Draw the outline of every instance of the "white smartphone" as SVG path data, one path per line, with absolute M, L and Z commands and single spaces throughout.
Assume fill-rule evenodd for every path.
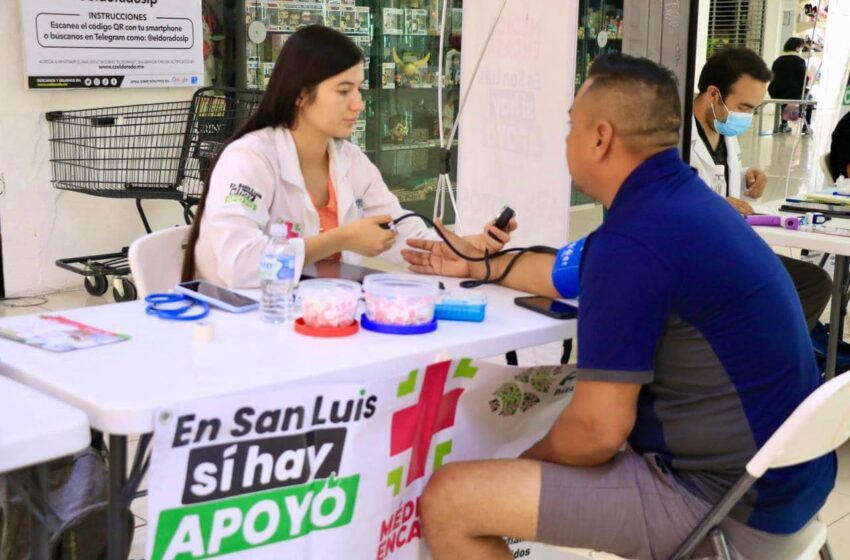
M 176 291 L 189 296 L 195 299 L 206 302 L 213 306 L 229 312 L 237 313 L 241 313 L 255 310 L 259 308 L 259 302 L 251 298 L 225 288 L 203 281 L 191 281 L 177 284 Z

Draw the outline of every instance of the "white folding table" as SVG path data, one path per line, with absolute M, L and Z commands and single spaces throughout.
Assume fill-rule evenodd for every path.
M 147 454 L 156 409 L 173 403 L 255 390 L 308 379 L 314 384 L 326 377 L 342 375 L 361 380 L 406 372 L 443 355 L 479 359 L 503 354 L 512 350 L 576 337 L 576 320 L 556 320 L 516 306 L 512 299 L 525 294 L 499 286 L 485 286 L 477 289 L 486 293 L 489 301 L 484 323 L 442 322 L 434 333 L 412 336 L 395 336 L 362 331 L 349 338 L 329 339 L 310 338 L 294 332 L 291 324 L 275 325 L 262 323 L 258 313 L 232 314 L 214 310 L 206 320 L 214 325 L 214 341 L 208 342 L 193 341 L 194 323 L 167 321 L 145 314 L 143 302 L 132 302 L 66 311 L 60 314 L 95 327 L 129 335 L 131 340 L 90 349 L 58 354 L 0 339 L 0 373 L 53 396 L 84 411 L 93 427 L 109 435 L 110 461 L 109 558 L 119 558 L 126 547 L 125 517 L 121 513 L 132 500 L 149 461 Z M 127 474 L 127 435 L 142 434 L 131 471 Z M 458 280 L 442 278 L 448 289 L 457 288 Z
M 0 377 L 0 473 L 18 480 L 28 499 L 32 515 L 32 537 L 33 557 L 46 560 L 49 556 L 47 528 L 45 522 L 48 485 L 46 463 L 55 459 L 71 455 L 87 447 L 90 440 L 89 424 L 86 415 L 81 411 L 58 400 L 8 378 Z

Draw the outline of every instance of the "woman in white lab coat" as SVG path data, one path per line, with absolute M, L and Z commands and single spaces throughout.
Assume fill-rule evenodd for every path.
M 296 251 L 296 275 L 304 264 L 333 257 L 348 262 L 384 254 L 396 259 L 406 239 L 431 235 L 429 230 L 419 219 L 401 221 L 396 232 L 380 227 L 405 213 L 376 168 L 362 151 L 351 143 L 338 139 L 349 137 L 364 105 L 360 90 L 364 80 L 363 52 L 346 36 L 327 27 L 309 26 L 298 31 L 285 42 L 258 110 L 233 137 L 212 166 L 192 229 L 184 261 L 183 280 L 198 278 L 229 287 L 249 288 L 259 286 L 259 262 L 268 238 L 269 224 L 285 223 Z M 498 250 L 510 237 L 488 224 L 483 233 L 469 238 L 478 249 Z

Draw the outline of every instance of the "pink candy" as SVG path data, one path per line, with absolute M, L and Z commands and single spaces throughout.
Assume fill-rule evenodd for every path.
M 348 326 L 356 321 L 360 294 L 360 286 L 355 283 L 342 283 L 345 281 L 325 280 L 309 280 L 301 283 L 299 290 L 302 315 L 305 325 L 316 328 L 336 328 Z
M 432 322 L 434 314 L 435 298 L 431 296 L 399 298 L 376 296 L 378 295 L 366 294 L 366 313 L 370 320 L 379 324 L 403 326 L 420 325 Z

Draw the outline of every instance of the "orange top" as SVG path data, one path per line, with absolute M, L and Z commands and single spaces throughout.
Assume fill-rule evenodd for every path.
M 337 203 L 337 199 L 334 184 L 329 174 L 328 181 L 328 201 L 327 205 L 323 207 L 319 207 L 314 196 L 308 191 L 312 202 L 318 214 L 320 222 L 320 233 L 329 231 L 339 226 Z M 337 253 L 327 258 L 330 260 L 337 261 L 341 260 L 341 253 Z

